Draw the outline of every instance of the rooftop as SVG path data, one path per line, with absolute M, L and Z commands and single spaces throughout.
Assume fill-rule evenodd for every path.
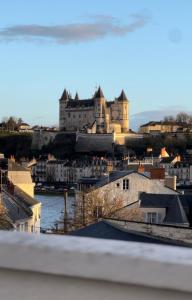
M 161 244 L 167 245 L 184 246 L 192 246 L 182 242 L 176 241 L 171 240 L 166 238 L 158 237 L 153 236 L 145 234 L 130 230 L 124 230 L 121 228 L 112 224 L 111 223 L 104 220 L 103 220 L 96 223 L 92 224 L 71 233 L 69 235 L 76 236 L 105 239 L 114 240 L 118 240 L 136 242 L 144 243 Z

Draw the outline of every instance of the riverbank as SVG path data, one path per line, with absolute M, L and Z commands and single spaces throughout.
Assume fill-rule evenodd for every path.
M 44 191 L 40 190 L 35 190 L 35 195 L 52 196 L 60 196 L 64 194 L 64 189 L 63 191 L 53 190 L 44 190 L 46 191 L 42 190 Z M 75 196 L 75 190 L 70 190 L 69 188 L 68 193 L 68 195 L 73 196 Z

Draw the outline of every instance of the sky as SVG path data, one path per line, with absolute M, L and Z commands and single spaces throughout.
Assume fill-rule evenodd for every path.
M 130 102 L 131 126 L 134 130 L 137 125 L 152 120 L 162 119 L 164 115 L 175 114 L 180 111 L 191 112 L 192 108 L 192 20 L 191 16 L 192 6 L 192 0 L 69 0 L 0 0 L 0 120 L 4 117 L 11 115 L 22 118 L 31 125 L 40 124 L 49 126 L 58 124 L 59 114 L 59 100 L 64 88 L 68 89 L 73 96 L 77 90 L 81 99 L 89 98 L 93 95 L 96 87 L 101 86 L 107 100 L 113 100 L 124 89 Z

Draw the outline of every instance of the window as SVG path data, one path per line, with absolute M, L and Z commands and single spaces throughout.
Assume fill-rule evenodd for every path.
M 146 222 L 151 223 L 158 223 L 158 214 L 155 212 L 148 212 L 146 215 Z
M 117 183 L 117 187 L 119 188 L 120 187 L 120 183 Z
M 129 188 L 129 179 L 124 179 L 123 182 L 123 190 L 128 190 Z

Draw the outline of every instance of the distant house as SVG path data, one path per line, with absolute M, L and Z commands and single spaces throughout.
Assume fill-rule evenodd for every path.
M 190 163 L 186 162 L 176 162 L 174 165 L 169 168 L 168 172 L 171 176 L 175 176 L 177 177 L 177 181 L 178 185 L 191 185 L 192 183 L 192 165 Z
M 164 158 L 160 161 L 159 166 L 163 168 L 164 168 L 168 175 L 177 177 L 177 184 L 182 185 L 188 185 L 192 184 L 192 164 L 187 161 L 181 161 L 181 159 L 179 155 L 176 155 L 178 156 Z
M 8 216 L 15 228 L 19 231 L 24 231 L 38 233 L 40 232 L 41 207 L 41 203 L 34 199 L 34 184 L 31 177 L 30 170 L 23 167 L 13 161 L 9 160 L 8 159 L 7 170 L 5 168 L 3 172 L 6 172 L 6 178 L 4 178 L 4 183 L 2 191 L 2 201 L 6 211 L 7 216 Z
M 144 193 L 140 193 L 139 200 L 132 204 L 128 205 L 114 213 L 112 216 L 117 218 L 134 221 L 138 221 L 137 216 L 143 216 L 140 220 L 146 223 L 159 224 L 186 227 L 192 227 L 192 195 L 172 194 L 166 194 Z M 132 216 L 135 214 L 135 217 Z
M 147 123 L 140 126 L 140 128 L 139 132 L 141 133 L 156 134 L 167 133 L 171 133 L 179 131 L 179 129 L 183 127 L 184 124 L 179 123 L 175 122 L 159 121 L 151 121 Z
M 33 132 L 33 131 L 30 125 L 26 123 L 23 122 L 19 124 L 18 127 L 18 131 L 21 132 Z
M 84 159 L 79 160 L 71 160 L 73 161 L 65 160 L 52 160 L 48 161 L 46 167 L 47 181 L 54 182 L 75 183 L 79 180 L 84 177 L 100 177 L 105 174 L 107 173 L 109 165 L 104 159 L 98 159 L 90 160 L 86 159 Z
M 39 233 L 40 231 L 41 206 L 39 202 L 33 198 L 24 193 L 23 191 L 17 188 L 14 191 L 14 193 L 10 193 L 10 192 L 4 189 L 2 192 L 1 197 L 2 204 L 5 210 L 5 212 L 7 220 L 9 220 L 9 224 L 11 224 L 9 229 L 20 231 L 23 231 L 33 233 Z

